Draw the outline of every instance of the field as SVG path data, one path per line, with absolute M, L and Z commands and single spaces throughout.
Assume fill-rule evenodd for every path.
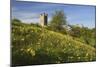
M 12 65 L 17 65 L 15 66 L 24 65 L 32 65 L 47 64 L 64 63 L 81 62 L 95 61 L 96 59 L 96 51 L 95 47 L 92 46 L 83 42 L 82 41 L 81 39 L 74 37 L 69 34 L 63 34 L 59 32 L 56 32 L 47 28 L 48 27 L 42 27 L 35 24 L 27 24 L 20 22 L 13 22 L 12 25 L 12 33 L 11 31 L 12 42 L 11 46 L 12 50 Z

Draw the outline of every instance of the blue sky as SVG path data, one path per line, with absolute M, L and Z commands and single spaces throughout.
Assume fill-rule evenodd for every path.
M 16 1 L 18 2 L 13 1 L 12 4 L 12 18 L 16 18 L 21 20 L 22 21 L 26 23 L 32 23 L 30 22 L 35 23 L 37 23 L 38 22 L 39 24 L 39 16 L 41 13 L 45 13 L 44 12 L 48 14 L 48 20 L 50 21 L 52 17 L 52 14 L 57 10 L 63 10 L 67 18 L 65 19 L 67 20 L 69 24 L 80 24 L 80 25 L 82 24 L 87 27 L 91 28 L 95 27 L 95 6 L 90 6 L 86 5 L 82 6 L 84 5 L 79 5 L 65 4 L 61 4 L 47 3 L 32 2 L 24 2 Z

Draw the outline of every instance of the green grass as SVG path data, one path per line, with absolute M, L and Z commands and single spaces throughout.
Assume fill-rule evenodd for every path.
M 73 39 L 73 37 L 67 34 L 68 35 L 64 35 L 60 33 L 48 30 L 46 28 L 42 28 L 38 26 L 27 24 L 17 23 L 19 24 L 12 24 L 12 64 L 15 65 L 22 65 L 39 64 L 44 64 L 61 63 L 66 63 L 77 62 L 94 61 L 96 60 L 96 52 L 95 48 L 81 42 L 77 40 Z

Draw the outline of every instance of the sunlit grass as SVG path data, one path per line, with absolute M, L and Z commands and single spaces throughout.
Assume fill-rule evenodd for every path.
M 56 32 L 48 30 L 45 28 L 43 28 L 26 24 L 21 24 L 23 25 L 12 25 L 13 29 L 12 27 L 12 47 L 13 45 L 12 50 L 12 61 L 13 65 L 21 65 L 38 64 L 45 64 L 58 63 L 73 62 L 90 61 L 95 61 L 96 56 L 95 51 L 96 51 L 95 48 L 88 45 L 77 40 L 78 39 L 73 39 L 73 37 L 67 34 L 68 35 L 66 35 Z

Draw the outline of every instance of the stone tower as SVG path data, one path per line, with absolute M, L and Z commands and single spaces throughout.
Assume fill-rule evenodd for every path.
M 40 14 L 40 25 L 42 26 L 47 25 L 48 21 L 48 14 L 44 13 L 42 14 Z

